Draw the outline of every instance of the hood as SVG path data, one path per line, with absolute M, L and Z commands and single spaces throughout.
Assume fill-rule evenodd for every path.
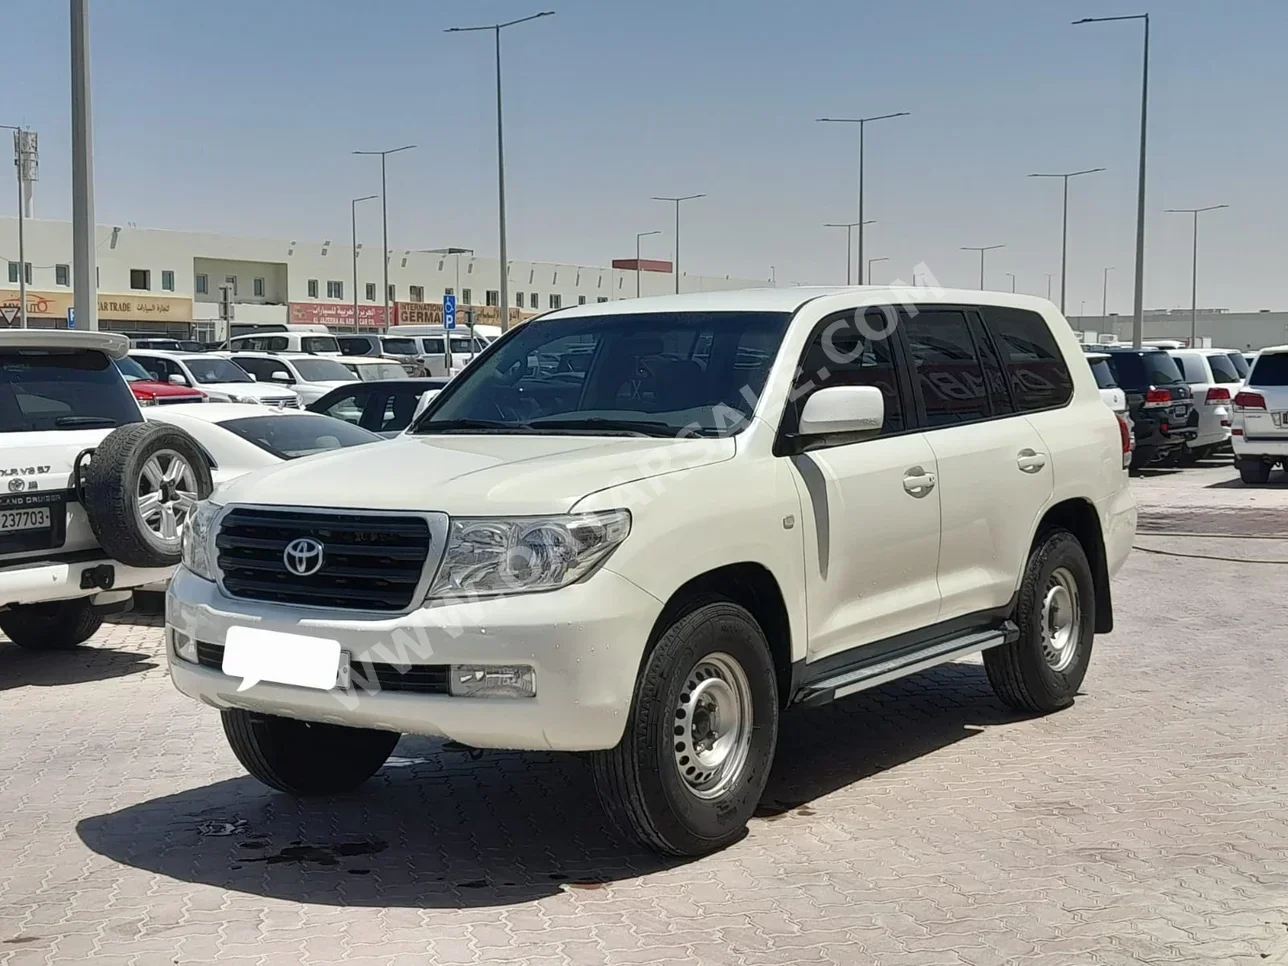
M 242 477 L 220 491 L 219 502 L 393 510 L 444 511 L 452 515 L 527 515 L 565 512 L 586 495 L 611 486 L 727 460 L 735 455 L 734 439 L 677 439 L 507 435 L 408 436 L 293 461 Z
M 273 399 L 292 398 L 295 394 L 288 388 L 251 382 L 247 383 L 234 382 L 232 383 L 200 383 L 201 388 L 210 392 L 228 395 L 244 396 L 259 399 Z
M 153 397 L 171 397 L 204 398 L 204 393 L 193 389 L 150 380 L 139 380 L 129 381 L 129 386 L 136 396 Z

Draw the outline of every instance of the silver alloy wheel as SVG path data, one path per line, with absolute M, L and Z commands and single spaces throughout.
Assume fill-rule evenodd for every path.
M 1041 644 L 1044 658 L 1052 669 L 1059 672 L 1066 670 L 1075 660 L 1080 639 L 1082 615 L 1076 579 L 1070 570 L 1061 566 L 1052 573 L 1041 608 Z
M 177 546 L 184 525 L 195 508 L 199 498 L 195 474 L 185 458 L 173 450 L 162 449 L 150 456 L 144 465 L 139 479 L 136 502 L 137 512 L 144 527 L 163 544 Z
M 736 659 L 724 652 L 708 654 L 697 662 L 688 675 L 674 713 L 673 752 L 678 771 L 689 791 L 699 798 L 706 800 L 718 798 L 736 784 L 749 756 L 753 726 L 751 689 L 746 673 Z

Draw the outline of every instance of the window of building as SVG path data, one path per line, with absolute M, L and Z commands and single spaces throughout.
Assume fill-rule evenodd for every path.
M 609 301 L 608 297 L 598 296 L 597 299 L 597 303 L 605 303 Z
M 343 290 L 343 281 L 328 280 L 327 285 L 327 297 L 331 299 L 341 299 L 344 297 Z
M 522 309 L 525 305 L 525 293 L 521 291 L 516 293 L 516 306 Z
M 535 274 L 535 269 L 530 269 L 528 281 L 530 285 L 534 280 Z
M 266 289 L 265 279 L 261 277 L 253 279 L 253 296 L 257 298 L 264 298 Z
M 387 297 L 390 302 L 396 301 L 396 284 L 390 284 L 388 287 Z
M 365 288 L 365 297 L 367 301 L 375 302 L 376 298 L 376 283 L 366 283 Z
M 454 288 L 449 286 L 450 287 L 445 287 L 444 292 L 445 296 L 454 294 Z
M 208 275 L 203 273 L 197 273 L 194 279 L 194 290 L 196 294 L 208 294 Z
M 540 298 L 538 293 L 534 292 L 530 294 L 529 304 L 530 308 L 535 309 L 539 307 Z
M 931 308 L 914 316 L 902 314 L 900 320 L 911 350 L 929 429 L 968 423 L 987 418 L 992 414 L 985 386 L 984 375 L 965 312 L 959 310 Z
M 163 270 L 161 274 L 161 289 L 167 291 L 174 291 L 175 284 L 173 271 Z
M 70 286 L 70 266 L 66 264 L 59 264 L 55 266 L 56 285 L 63 286 Z
M 229 289 L 232 296 L 238 296 L 238 283 L 237 276 L 233 275 L 227 275 L 224 282 L 225 286 Z
M 19 280 L 19 266 L 17 262 L 10 261 L 8 264 L 8 279 L 11 284 L 16 284 Z
M 894 361 L 892 339 L 871 339 L 856 327 L 854 313 L 841 314 L 825 321 L 807 350 L 797 374 L 786 417 L 790 425 L 789 433 L 795 431 L 806 400 L 818 389 L 839 386 L 872 386 L 881 390 L 885 406 L 882 435 L 901 432 L 907 427 L 899 376 Z M 879 317 L 866 320 L 865 330 L 880 332 L 887 327 Z
M 996 345 L 1016 407 L 1021 411 L 1032 411 L 1065 405 L 1073 396 L 1072 377 L 1049 328 L 1041 314 L 1025 310 L 990 306 L 983 309 L 985 323 Z
M 558 284 L 558 274 L 557 270 L 553 272 L 552 284 Z
M 462 290 L 461 301 L 465 304 L 472 304 L 472 294 L 470 289 L 467 288 Z
M 578 298 L 578 305 L 585 305 L 587 302 L 587 297 L 584 295 L 580 295 Z
M 409 299 L 413 302 L 420 303 L 424 301 L 424 291 L 423 286 L 414 285 L 409 287 Z
M 131 269 L 129 274 L 130 284 L 130 288 L 134 290 L 151 290 L 150 270 L 136 269 Z
M 561 295 L 557 294 L 551 294 L 549 297 L 549 308 L 554 309 L 561 308 Z
M 319 281 L 316 279 L 309 279 L 307 283 L 307 297 L 317 299 L 319 292 Z
M 496 290 L 487 290 L 485 297 L 487 306 L 498 306 L 499 302 L 499 292 Z

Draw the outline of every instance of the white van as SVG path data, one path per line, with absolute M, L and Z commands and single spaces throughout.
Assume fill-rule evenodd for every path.
M 319 355 L 341 355 L 341 349 L 337 340 L 323 325 L 300 325 L 289 327 L 286 331 L 272 332 L 258 332 L 229 338 L 228 347 L 231 352 L 243 351 L 311 353 Z
M 459 326 L 450 333 L 451 353 L 450 368 L 445 358 L 447 333 L 441 326 L 417 326 L 394 326 L 389 333 L 381 337 L 385 355 L 434 377 L 448 377 L 466 366 L 474 356 L 483 351 L 487 343 L 477 335 L 471 340 L 468 329 Z

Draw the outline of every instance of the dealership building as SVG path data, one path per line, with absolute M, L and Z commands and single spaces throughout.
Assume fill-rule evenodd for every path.
M 382 267 L 378 247 L 342 245 L 331 241 L 271 240 L 100 224 L 96 230 L 99 326 L 102 330 L 223 340 L 232 326 L 278 323 L 324 323 L 340 329 L 378 330 L 383 326 Z M 501 324 L 499 261 L 462 252 L 449 253 L 391 249 L 389 265 L 390 325 L 441 323 L 443 295 L 456 295 L 458 317 L 480 324 Z M 629 258 L 598 266 L 512 260 L 509 265 L 510 320 L 514 321 L 554 308 L 674 292 L 676 279 L 670 262 Z M 72 223 L 28 218 L 24 224 L 28 320 L 32 326 L 66 328 L 72 303 Z M 17 217 L 0 218 L 0 305 L 16 307 L 20 303 Z M 765 286 L 765 280 L 683 275 L 678 280 L 682 293 Z M 222 320 L 225 294 L 232 311 L 232 323 Z M 353 307 L 356 260 L 357 318 Z

